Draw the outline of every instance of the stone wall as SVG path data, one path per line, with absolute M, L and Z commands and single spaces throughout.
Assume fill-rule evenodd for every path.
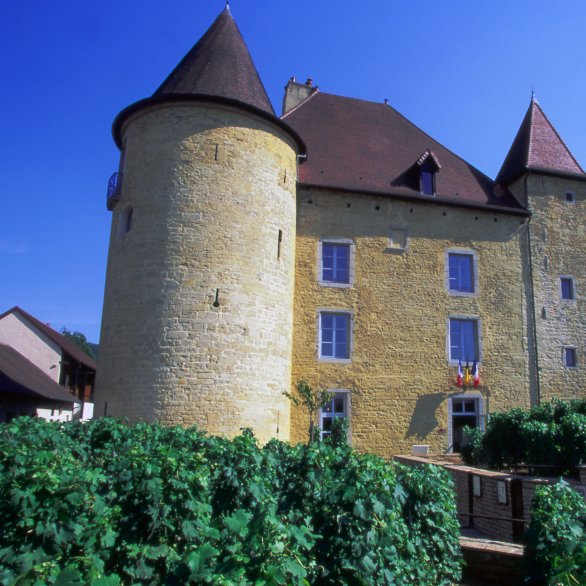
M 296 146 L 277 125 L 248 113 L 211 103 L 176 103 L 142 110 L 129 118 L 122 131 L 125 149 L 121 198 L 113 213 L 96 390 L 96 415 L 124 415 L 132 419 L 159 420 L 167 424 L 198 425 L 210 432 L 232 436 L 245 427 L 251 427 L 262 441 L 275 436 L 287 440 L 289 429 L 289 404 L 281 392 L 289 390 L 295 243 Z
M 455 385 L 457 366 L 448 360 L 448 317 L 466 315 L 480 319 L 481 354 L 480 370 L 481 386 L 471 392 L 482 398 L 485 412 L 529 406 L 529 385 L 526 310 L 527 270 L 521 259 L 520 240 L 525 239 L 524 217 L 391 199 L 305 189 L 298 195 L 297 259 L 295 297 L 293 383 L 302 378 L 318 389 L 349 389 L 351 439 L 355 448 L 388 456 L 407 451 L 416 443 L 430 444 L 436 454 L 450 448 L 448 400 L 463 391 Z M 350 311 L 352 318 L 352 352 L 349 362 L 331 362 L 318 359 L 318 313 L 323 309 Z M 318 252 L 320 239 L 350 238 L 355 244 L 354 283 L 348 288 L 320 286 Z M 473 251 L 477 258 L 478 290 L 473 296 L 450 295 L 446 283 L 446 250 L 454 247 Z M 307 424 L 303 411 L 293 410 L 292 439 L 305 441 Z M 390 241 L 393 229 L 399 236 L 404 229 L 408 235 L 405 249 Z
M 566 178 L 537 175 L 529 175 L 526 182 L 529 207 L 533 215 L 530 223 L 531 259 L 534 281 L 535 306 L 538 349 L 539 384 L 542 402 L 557 397 L 573 398 L 586 396 L 585 342 L 586 334 L 586 182 Z M 574 301 L 561 299 L 560 276 L 573 276 L 575 297 Z M 565 347 L 576 348 L 578 367 L 572 368 L 565 367 L 563 352 Z M 575 194 L 574 203 L 566 201 L 566 191 Z M 519 184 L 517 189 L 525 187 Z

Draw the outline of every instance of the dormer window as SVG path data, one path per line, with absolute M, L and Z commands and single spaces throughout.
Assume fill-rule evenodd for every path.
M 428 149 L 420 156 L 416 163 L 419 173 L 419 190 L 422 195 L 427 195 L 432 196 L 436 194 L 436 173 L 440 170 L 441 166 L 437 158 L 433 152 Z
M 421 169 L 420 174 L 420 193 L 424 195 L 435 195 L 435 179 L 434 174 L 432 171 L 425 169 Z

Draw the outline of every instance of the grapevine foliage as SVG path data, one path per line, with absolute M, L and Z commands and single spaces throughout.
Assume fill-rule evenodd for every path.
M 469 430 L 469 443 L 461 452 L 466 463 L 497 468 L 509 465 L 527 464 L 548 465 L 556 468 L 562 473 L 586 462 L 586 399 L 567 401 L 555 399 L 529 409 L 514 408 L 506 412 L 498 412 L 490 415 L 485 432 L 478 430 Z
M 586 505 L 582 496 L 575 491 L 564 481 L 551 485 L 544 485 L 537 488 L 532 503 L 531 522 L 527 535 L 526 564 L 529 584 L 542 586 L 549 585 L 573 585 L 586 584 Z
M 121 421 L 104 418 L 89 422 L 61 424 L 23 418 L 0 427 L 0 583 L 10 585 L 91 584 L 95 586 L 181 584 L 208 584 L 219 585 L 396 584 L 449 585 L 460 578 L 459 531 L 452 488 L 446 472 L 431 466 L 413 469 L 392 465 L 374 456 L 359 454 L 343 443 L 292 446 L 275 440 L 260 448 L 250 430 L 232 440 L 209 436 L 197 430 L 142 423 L 130 426 Z

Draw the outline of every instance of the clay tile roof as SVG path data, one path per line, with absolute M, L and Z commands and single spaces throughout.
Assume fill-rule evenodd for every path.
M 274 115 L 274 111 L 242 36 L 227 5 L 205 34 L 187 54 L 156 91 L 154 96 L 185 94 L 199 94 L 233 99 L 255 107 Z
M 11 313 L 19 313 L 36 328 L 61 348 L 62 351 L 78 362 L 91 369 L 95 370 L 97 365 L 95 361 L 87 355 L 77 346 L 67 338 L 25 311 L 16 306 L 0 315 L 0 319 Z
M 21 395 L 38 396 L 54 401 L 73 403 L 79 403 L 78 399 L 48 376 L 9 345 L 0 344 L 0 392 L 13 393 Z
M 504 184 L 509 184 L 528 170 L 583 174 L 583 170 L 572 154 L 535 99 L 532 99 L 522 123 L 497 177 L 497 182 Z
M 301 135 L 307 146 L 308 158 L 299 170 L 301 184 L 357 192 L 373 192 L 384 195 L 413 198 L 457 205 L 490 206 L 518 211 L 523 210 L 509 191 L 497 188 L 492 180 L 429 136 L 388 105 L 338 96 L 317 91 L 303 102 L 283 116 L 284 121 Z M 436 196 L 421 195 L 417 162 L 422 159 L 436 162 L 439 169 L 435 177 Z

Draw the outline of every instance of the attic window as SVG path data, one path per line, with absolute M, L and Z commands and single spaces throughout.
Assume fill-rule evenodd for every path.
M 441 166 L 438 159 L 432 151 L 428 149 L 420 156 L 416 163 L 416 167 L 419 172 L 419 190 L 422 195 L 428 195 L 432 196 L 436 194 L 436 173 L 440 170 Z
M 433 171 L 426 169 L 421 169 L 420 174 L 420 193 L 424 195 L 435 195 L 435 174 Z

